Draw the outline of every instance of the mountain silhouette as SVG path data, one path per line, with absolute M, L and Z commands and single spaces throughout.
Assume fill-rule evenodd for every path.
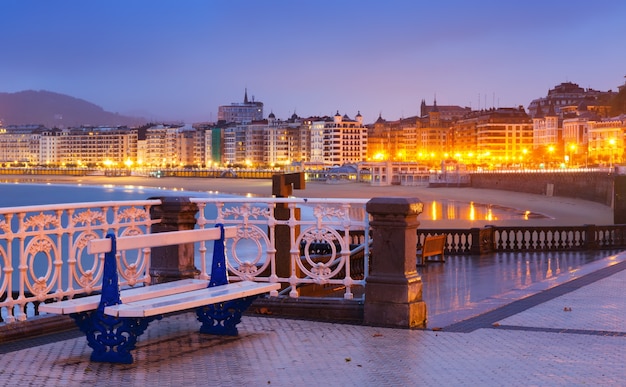
M 142 118 L 125 116 L 105 111 L 101 107 L 87 101 L 62 94 L 42 90 L 38 91 L 29 90 L 13 93 L 0 93 L 0 123 L 6 126 L 13 125 L 43 125 L 50 128 L 54 127 L 61 128 L 81 126 L 135 126 L 145 124 L 146 120 Z

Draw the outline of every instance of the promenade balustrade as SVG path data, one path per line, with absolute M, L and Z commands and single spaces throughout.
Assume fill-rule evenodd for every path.
M 487 226 L 483 228 L 459 229 L 418 229 L 418 246 L 422 245 L 425 238 L 430 235 L 448 234 L 445 249 L 446 255 L 477 255 L 491 253 L 524 251 L 529 252 L 600 250 L 612 250 L 626 248 L 626 224 L 614 225 L 553 226 L 549 227 L 537 226 Z

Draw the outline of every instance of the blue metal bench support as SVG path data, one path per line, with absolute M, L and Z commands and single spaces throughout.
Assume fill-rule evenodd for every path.
M 80 329 L 86 336 L 89 345 L 93 350 L 90 361 L 99 362 L 107 362 L 129 364 L 133 362 L 131 351 L 135 348 L 137 339 L 145 330 L 149 323 L 160 316 L 145 318 L 121 318 L 105 315 L 103 310 L 107 306 L 121 304 L 116 261 L 116 240 L 114 234 L 108 234 L 107 238 L 111 239 L 111 251 L 105 254 L 103 278 L 101 299 L 97 309 L 93 311 L 70 314 Z
M 147 317 L 115 317 L 104 314 L 104 307 L 121 304 L 116 257 L 117 248 L 115 235 L 108 233 L 107 238 L 111 239 L 111 250 L 105 254 L 102 290 L 100 301 L 96 310 L 70 314 L 82 332 L 87 336 L 88 345 L 93 349 L 91 360 L 95 362 L 104 362 L 128 364 L 133 362 L 132 350 L 136 347 L 137 339 L 147 328 L 149 323 L 156 319 L 161 319 L 163 315 Z M 199 332 L 211 334 L 236 336 L 238 332 L 236 326 L 241 320 L 242 314 L 258 296 L 249 296 L 229 301 L 196 308 L 197 317 L 202 324 Z M 211 277 L 208 287 L 228 284 L 227 271 L 225 259 L 225 237 L 223 225 L 217 224 L 221 229 L 220 239 L 214 240 L 214 248 Z
M 200 333 L 220 335 L 237 336 L 238 332 L 236 325 L 241 322 L 241 318 L 243 313 L 258 296 L 249 296 L 221 303 L 204 306 L 196 309 L 197 318 L 202 324 Z M 227 269 L 225 259 L 225 242 L 223 225 L 217 224 L 221 229 L 221 238 L 214 241 L 213 257 L 210 281 L 208 287 L 223 285 L 228 283 Z

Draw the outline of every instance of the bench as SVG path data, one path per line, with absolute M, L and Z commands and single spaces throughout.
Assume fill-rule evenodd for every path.
M 431 236 L 426 236 L 423 244 L 421 250 L 418 250 L 417 255 L 417 265 L 420 266 L 426 265 L 429 262 L 445 262 L 445 258 L 444 253 L 445 249 L 445 245 L 447 238 L 446 234 L 439 235 Z M 430 257 L 437 257 L 439 258 L 433 259 Z
M 105 253 L 101 294 L 40 305 L 40 312 L 68 315 L 73 318 L 79 328 L 86 336 L 89 345 L 93 350 L 90 361 L 129 364 L 133 362 L 131 351 L 135 348 L 137 339 L 146 329 L 149 323 L 162 318 L 164 314 L 194 309 L 201 324 L 200 333 L 237 336 L 238 332 L 236 326 L 241 320 L 242 314 L 259 295 L 280 289 L 280 283 L 258 283 L 250 281 L 228 283 L 224 239 L 236 236 L 236 228 L 216 224 L 216 228 L 178 231 L 116 238 L 112 233 L 101 239 L 89 240 L 88 253 L 93 254 Z M 210 280 L 186 279 L 148 286 L 119 290 L 116 255 L 118 251 L 197 242 L 214 240 L 213 260 Z

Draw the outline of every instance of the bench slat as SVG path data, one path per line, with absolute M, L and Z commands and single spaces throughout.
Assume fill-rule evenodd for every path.
M 146 317 L 178 311 L 189 309 L 255 295 L 266 293 L 280 288 L 280 284 L 276 283 L 258 283 L 250 281 L 242 281 L 184 293 L 180 293 L 162 297 L 157 300 L 146 300 L 106 307 L 104 311 L 105 314 L 118 317 Z
M 125 303 L 134 302 L 157 297 L 165 296 L 178 293 L 192 291 L 205 288 L 208 286 L 209 281 L 197 279 L 185 279 L 148 286 L 144 286 L 122 290 L 120 293 L 121 302 Z M 94 310 L 98 307 L 101 296 L 99 295 L 90 296 L 40 305 L 39 311 L 54 314 L 67 314 L 84 312 Z
M 221 230 L 218 228 L 208 228 L 204 229 L 185 230 L 141 235 L 118 237 L 116 241 L 116 246 L 118 251 L 134 249 L 173 245 L 188 243 L 192 243 L 200 241 L 216 240 L 220 238 Z M 94 239 L 89 241 L 87 250 L 89 254 L 104 253 L 111 251 L 111 240 L 108 238 Z M 237 232 L 237 228 L 233 226 L 224 228 L 225 238 L 232 238 L 236 236 Z

